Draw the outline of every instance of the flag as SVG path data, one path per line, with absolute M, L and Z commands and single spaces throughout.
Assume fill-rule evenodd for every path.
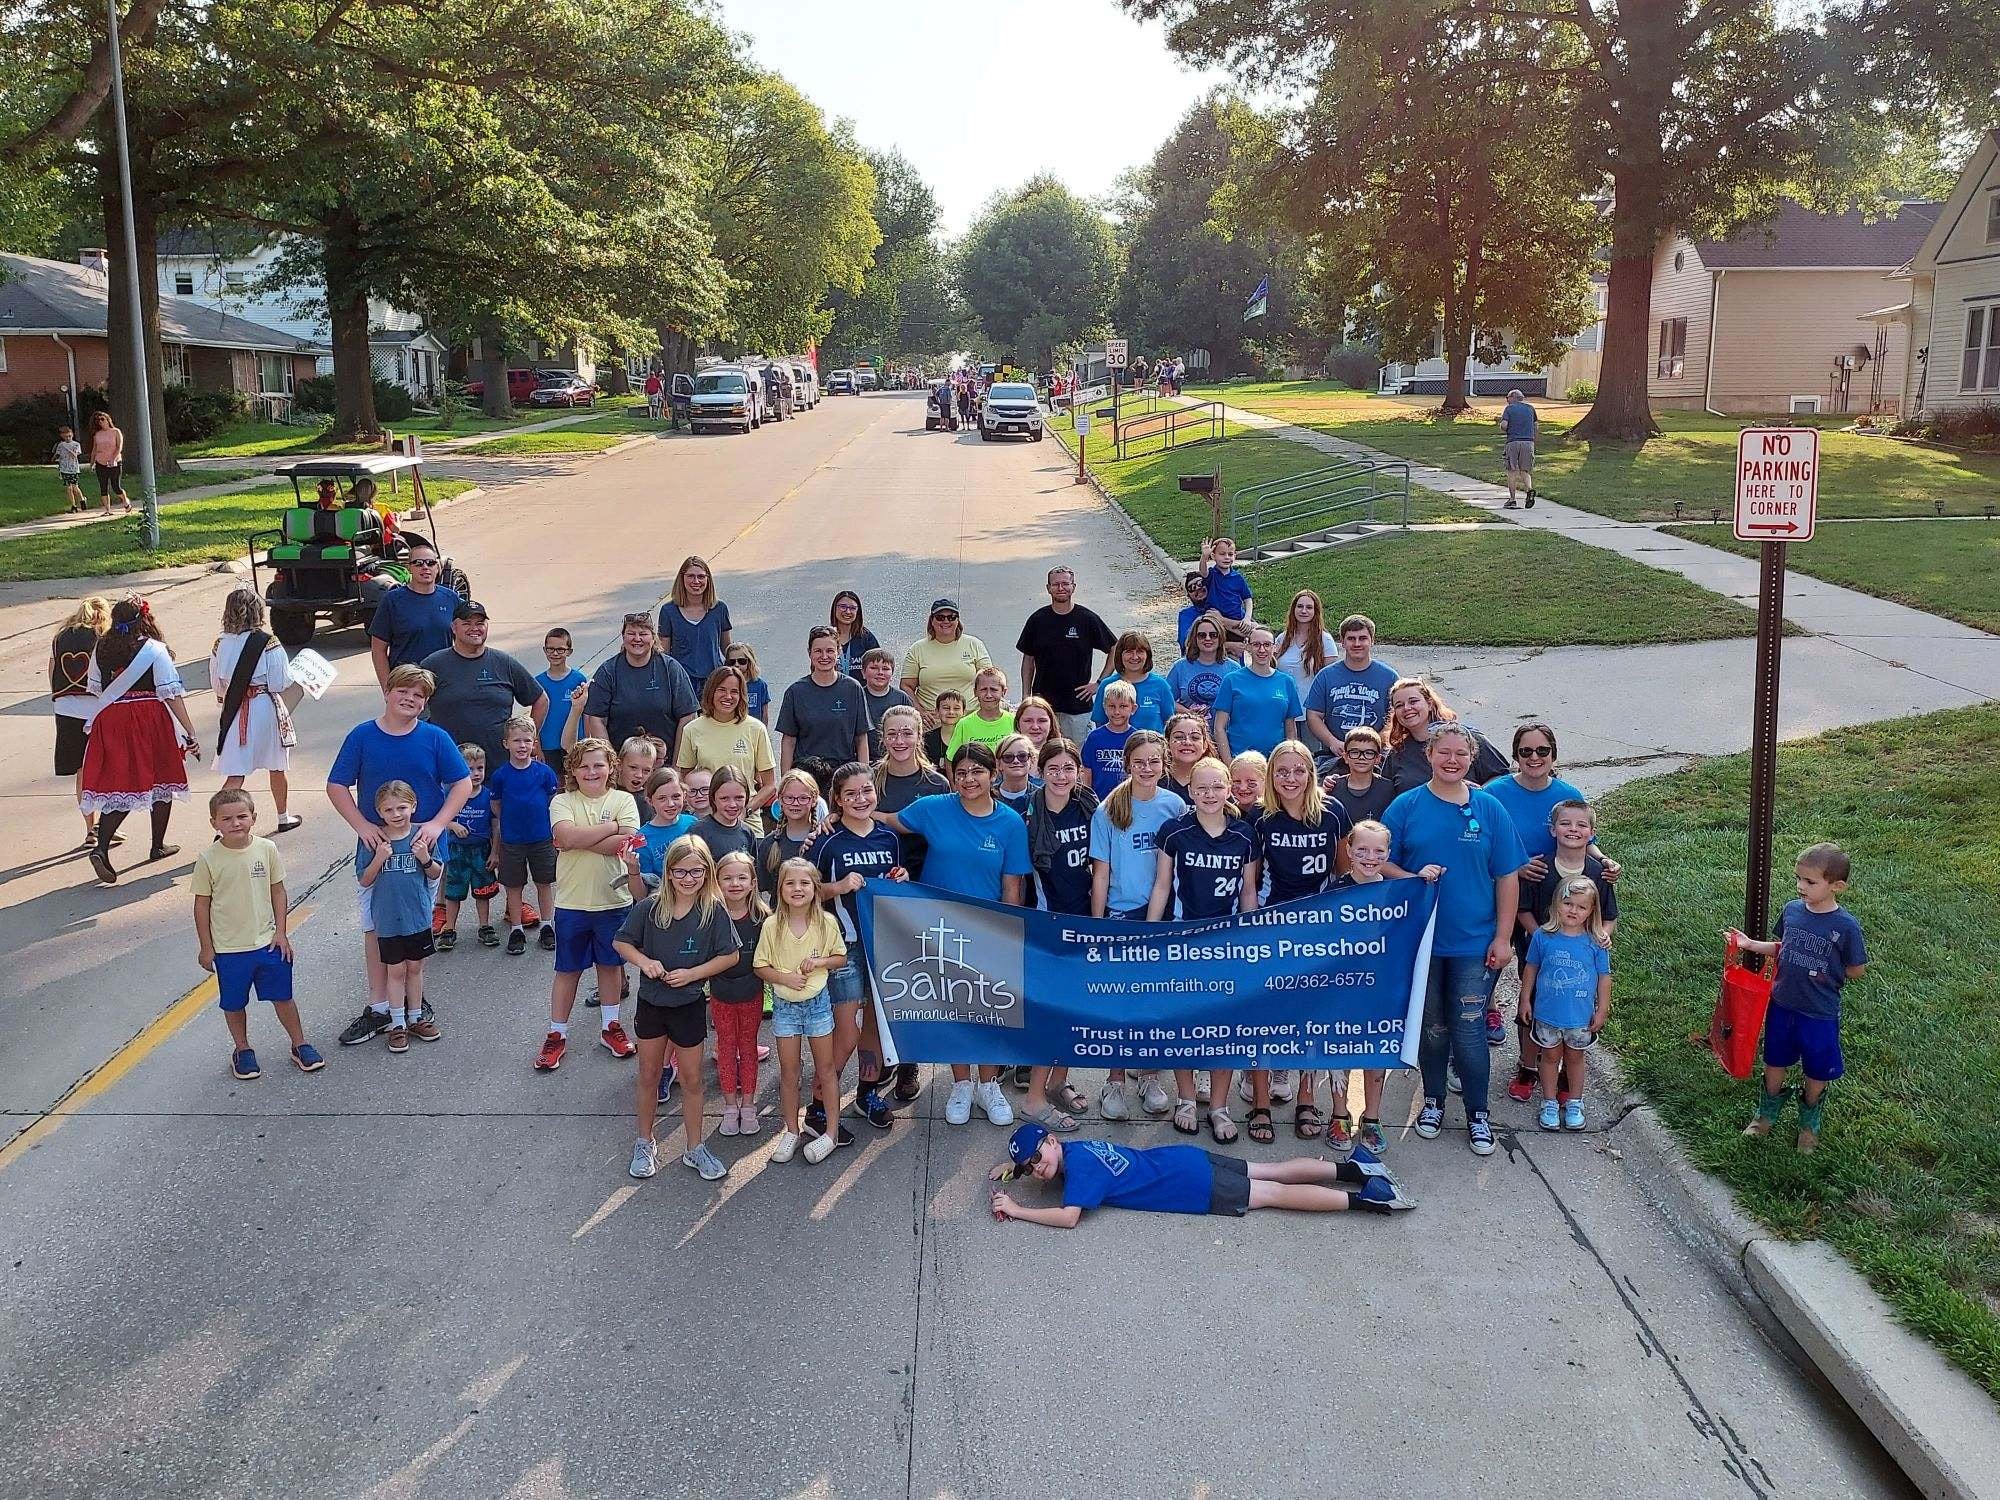
M 1268 276 L 1262 279 L 1245 309 L 1242 321 L 1247 322 L 1265 315 L 1267 310 L 1268 286 Z

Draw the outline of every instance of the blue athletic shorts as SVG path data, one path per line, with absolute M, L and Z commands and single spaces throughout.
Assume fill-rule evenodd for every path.
M 1844 1064 L 1837 1018 L 1813 1017 L 1776 1004 L 1768 1008 L 1764 1043 L 1766 1066 L 1784 1068 L 1803 1063 L 1804 1076 L 1815 1081 L 1829 1082 L 1843 1076 Z
M 620 966 L 624 962 L 613 946 L 613 941 L 630 908 L 617 908 L 606 911 L 580 911 L 557 907 L 554 916 L 554 929 L 556 936 L 555 973 L 581 973 L 595 966 Z
M 224 1012 L 240 1012 L 246 1008 L 253 990 L 257 999 L 269 1004 L 293 1000 L 293 965 L 272 945 L 262 949 L 214 954 L 214 960 L 220 1007 Z

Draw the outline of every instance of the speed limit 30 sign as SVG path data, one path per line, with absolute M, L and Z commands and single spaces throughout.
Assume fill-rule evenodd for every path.
M 1749 428 L 1739 433 L 1733 534 L 1744 541 L 1804 541 L 1813 537 L 1819 472 L 1819 430 L 1808 428 Z

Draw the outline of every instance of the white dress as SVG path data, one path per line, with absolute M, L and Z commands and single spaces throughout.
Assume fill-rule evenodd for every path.
M 287 653 L 274 639 L 269 642 L 251 678 L 252 687 L 265 689 L 248 696 L 235 724 L 229 725 L 213 769 L 222 776 L 245 776 L 258 771 L 289 772 L 289 750 L 280 743 L 276 696 L 292 684 Z M 232 634 L 219 637 L 210 660 L 211 684 L 220 698 L 232 680 L 248 634 Z

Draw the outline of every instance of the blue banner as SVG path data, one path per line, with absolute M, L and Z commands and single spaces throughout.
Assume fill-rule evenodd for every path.
M 1148 1068 L 1383 1068 L 1415 1065 L 1434 920 L 1436 888 L 1418 878 L 1378 882 L 1223 919 L 1149 924 L 1067 916 L 959 897 L 927 886 L 870 879 L 859 894 L 859 921 L 884 1043 L 892 1061 Z

